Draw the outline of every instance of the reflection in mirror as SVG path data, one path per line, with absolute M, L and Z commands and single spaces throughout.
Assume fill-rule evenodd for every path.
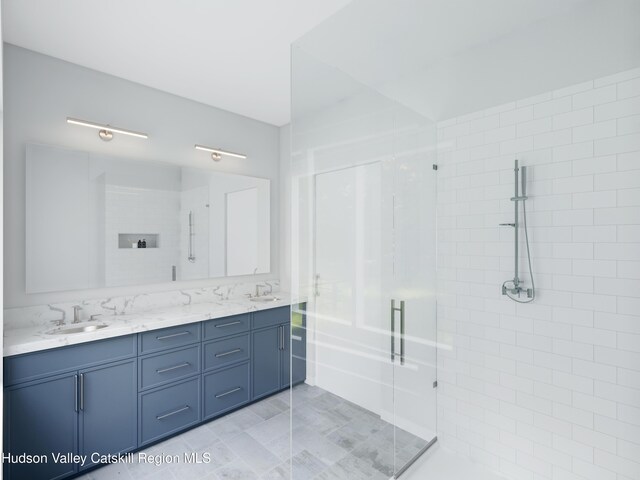
M 26 151 L 26 291 L 30 293 L 118 286 L 265 273 L 270 272 L 270 180 L 167 164 L 128 160 L 49 146 L 29 144 Z

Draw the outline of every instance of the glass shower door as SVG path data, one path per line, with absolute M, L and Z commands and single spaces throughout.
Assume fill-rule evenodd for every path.
M 383 187 L 386 204 L 383 209 L 390 225 L 389 232 L 383 243 L 389 259 L 386 263 L 388 270 L 383 276 L 386 285 L 382 290 L 388 292 L 388 309 L 390 337 L 390 360 L 392 365 L 394 446 L 394 477 L 399 477 L 436 439 L 436 250 L 436 172 L 434 168 L 432 144 L 433 125 L 425 122 L 415 114 L 401 110 L 397 114 L 396 136 L 393 159 L 385 162 L 383 178 L 387 184 Z

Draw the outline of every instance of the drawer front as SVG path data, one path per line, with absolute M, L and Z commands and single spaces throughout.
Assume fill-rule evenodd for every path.
M 128 335 L 109 339 L 85 343 L 22 355 L 4 358 L 4 381 L 6 385 L 27 381 L 108 362 L 116 361 L 136 356 L 136 335 Z
M 290 306 L 286 306 L 255 312 L 254 313 L 253 329 L 257 329 L 261 328 L 289 322 L 290 320 Z
M 200 419 L 200 377 L 150 392 L 140 394 L 139 405 L 141 418 L 139 436 L 140 444 L 145 444 L 156 440 L 198 423 Z
M 200 345 L 185 348 L 178 350 L 141 358 L 139 364 L 139 389 L 145 389 L 157 386 L 173 381 L 187 377 L 200 372 Z
M 139 335 L 140 343 L 139 349 L 141 354 L 150 353 L 187 345 L 200 341 L 200 333 L 201 327 L 199 322 L 195 323 L 146 332 Z
M 239 361 L 248 360 L 250 351 L 249 346 L 249 333 L 208 343 L 204 345 L 204 366 L 205 370 L 209 370 L 222 367 Z
M 221 414 L 229 410 L 239 406 L 249 401 L 249 363 L 247 363 L 232 367 L 219 372 L 208 374 L 204 376 L 204 418 L 210 418 Z
M 249 314 L 241 314 L 243 315 L 238 315 L 211 320 L 204 323 L 204 339 L 207 340 L 223 337 L 229 335 L 247 332 L 250 328 L 250 318 Z

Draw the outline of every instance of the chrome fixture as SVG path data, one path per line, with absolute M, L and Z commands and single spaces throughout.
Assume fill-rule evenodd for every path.
M 114 133 L 118 133 L 139 138 L 148 139 L 148 135 L 145 133 L 138 132 L 130 130 L 111 126 L 107 124 L 100 124 L 88 121 L 67 117 L 67 123 L 97 129 L 99 130 L 99 137 L 104 141 L 111 141 Z
M 515 185 L 514 196 L 510 199 L 514 204 L 514 223 L 503 223 L 499 226 L 508 226 L 514 228 L 514 245 L 515 249 L 514 258 L 514 279 L 503 282 L 502 287 L 502 294 L 519 303 L 531 303 L 535 298 L 535 286 L 532 272 L 530 251 L 526 215 L 526 201 L 528 198 L 526 195 L 526 167 L 519 167 L 518 160 L 515 160 L 514 172 L 515 180 Z M 518 277 L 519 267 L 519 203 L 522 203 L 523 213 L 523 223 L 526 242 L 529 273 L 531 284 L 531 288 L 526 288 L 522 286 L 520 278 Z M 527 300 L 521 300 L 520 298 L 521 294 L 526 294 Z M 519 194 L 519 183 L 521 183 L 521 194 Z
M 80 313 L 79 313 L 82 309 L 83 308 L 78 305 L 74 305 L 76 306 L 73 306 L 73 322 L 71 323 L 75 324 L 80 323 Z
M 404 366 L 405 360 L 405 300 L 400 301 L 400 308 L 396 307 L 396 300 L 391 298 L 391 306 L 390 315 L 391 323 L 390 327 L 391 333 L 391 363 L 395 362 L 395 313 L 400 312 L 400 364 Z
M 206 151 L 211 153 L 211 158 L 215 161 L 219 161 L 223 155 L 244 159 L 248 158 L 246 155 L 232 152 L 216 148 L 209 147 L 196 144 L 195 147 L 196 150 Z
M 196 259 L 193 253 L 193 235 L 194 237 L 193 228 L 193 212 L 189 210 L 188 219 L 188 262 L 194 263 Z

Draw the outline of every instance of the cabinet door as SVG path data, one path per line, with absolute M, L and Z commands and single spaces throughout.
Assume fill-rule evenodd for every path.
M 285 324 L 281 325 L 283 341 L 281 353 L 281 364 L 280 387 L 283 388 L 290 386 L 291 365 L 290 330 L 291 327 L 289 322 Z
M 281 332 L 280 326 L 277 325 L 266 329 L 252 332 L 252 346 L 253 350 L 252 361 L 253 391 L 252 398 L 257 398 L 274 392 L 280 389 L 280 384 Z
M 292 309 L 291 326 L 291 363 L 292 373 L 291 378 L 293 385 L 303 382 L 306 378 L 306 317 L 304 313 L 305 304 L 301 304 L 296 310 Z
M 95 452 L 102 454 L 116 454 L 135 449 L 137 445 L 137 396 L 136 377 L 137 371 L 135 358 L 127 361 L 110 364 L 95 368 L 80 371 L 79 399 L 80 421 L 80 453 L 90 457 L 83 468 L 92 466 L 90 455 Z
M 38 480 L 60 479 L 77 472 L 77 466 L 72 463 L 54 462 L 53 454 L 77 454 L 78 440 L 77 436 L 78 418 L 76 411 L 76 374 L 62 376 L 54 377 L 5 390 L 5 450 L 16 456 L 22 454 L 47 455 L 47 463 L 4 463 L 5 478 L 13 480 L 29 479 Z

